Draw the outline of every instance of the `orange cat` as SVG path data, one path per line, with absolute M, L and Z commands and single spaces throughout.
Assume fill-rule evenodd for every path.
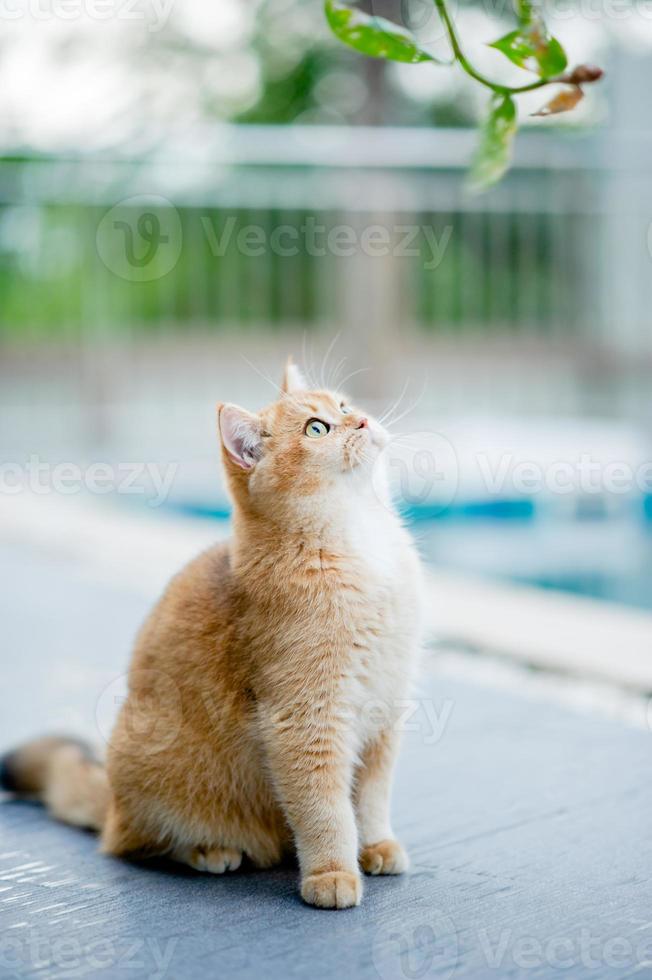
M 129 694 L 113 732 L 105 769 L 72 740 L 51 738 L 35 741 L 5 757 L 2 780 L 7 789 L 39 795 L 58 819 L 101 830 L 103 852 L 166 854 L 199 870 L 217 873 L 237 869 L 245 855 L 258 867 L 270 867 L 294 846 L 298 855 L 303 900 L 320 907 L 343 908 L 359 904 L 362 890 L 359 866 L 370 874 L 397 874 L 407 869 L 407 857 L 390 826 L 390 787 L 398 740 L 397 721 L 419 647 L 421 590 L 419 561 L 410 540 L 387 499 L 378 499 L 378 455 L 387 438 L 381 427 L 331 391 L 309 391 L 295 366 L 289 363 L 279 399 L 257 415 L 230 404 L 218 407 L 223 459 L 234 504 L 233 539 L 202 554 L 175 577 L 139 634 L 130 671 Z

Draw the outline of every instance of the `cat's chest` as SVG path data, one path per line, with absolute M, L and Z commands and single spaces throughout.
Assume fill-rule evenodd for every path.
M 352 704 L 356 712 L 364 711 L 367 705 L 391 703 L 406 692 L 420 640 L 422 609 L 422 584 L 420 563 L 410 540 L 396 519 L 390 514 L 386 517 L 382 514 L 359 515 L 356 531 L 347 538 L 356 545 L 351 558 L 357 569 L 357 587 L 349 596 L 344 620 L 349 634 L 348 670 L 344 672 L 344 695 Z
M 421 572 L 417 555 L 411 540 L 395 515 L 382 509 L 370 512 L 359 511 L 348 529 L 347 542 L 351 550 L 352 562 L 360 571 L 360 583 L 367 593 L 367 600 L 375 605 L 387 606 L 390 611 L 397 603 L 411 605 L 416 599 Z
M 368 507 L 362 502 L 349 510 L 342 526 L 342 539 L 344 551 L 350 558 L 352 565 L 364 570 L 371 582 L 375 581 L 398 584 L 397 579 L 400 573 L 400 567 L 407 545 L 405 535 L 395 516 L 378 507 Z
M 277 558 L 272 576 L 265 580 L 265 607 L 252 606 L 252 622 L 258 637 L 261 619 L 265 622 L 265 645 L 279 649 L 274 661 L 285 661 L 285 651 L 290 648 L 302 651 L 301 661 L 318 677 L 325 676 L 325 668 L 331 663 L 334 674 L 351 679 L 353 688 L 375 686 L 375 680 L 403 673 L 405 660 L 410 658 L 418 643 L 421 614 L 421 576 L 418 558 L 407 534 L 394 515 L 379 507 L 361 508 L 348 512 L 347 519 L 327 535 L 310 537 L 296 550 L 286 564 L 281 553 Z
M 351 629 L 346 631 L 348 643 L 341 662 L 339 696 L 345 715 L 356 720 L 352 732 L 360 746 L 374 736 L 377 726 L 384 727 L 393 724 L 396 716 L 405 706 L 417 661 L 421 631 L 421 609 L 416 590 L 396 585 L 393 596 L 372 598 Z
M 355 588 L 344 591 L 343 625 L 348 636 L 350 672 L 369 688 L 383 694 L 391 687 L 393 676 L 404 672 L 405 663 L 413 654 L 421 629 L 422 591 L 419 561 L 413 548 L 402 529 L 381 522 L 377 527 L 369 526 L 353 561 L 356 568 Z

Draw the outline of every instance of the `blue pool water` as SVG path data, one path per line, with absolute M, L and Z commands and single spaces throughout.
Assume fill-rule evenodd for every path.
M 442 513 L 426 506 L 413 508 L 405 514 L 425 560 L 440 567 L 613 601 L 640 608 L 652 609 L 652 498 L 647 498 L 613 515 L 597 501 L 580 502 L 563 515 L 548 512 L 527 499 L 486 501 L 456 505 Z M 224 507 L 197 501 L 175 501 L 166 506 L 189 516 L 227 520 L 230 512 Z
M 425 528 L 415 524 L 414 530 L 426 559 L 444 567 L 617 602 L 640 608 L 652 609 L 652 523 L 625 520 L 576 522 L 572 521 L 534 521 L 494 519 L 468 523 L 429 523 Z

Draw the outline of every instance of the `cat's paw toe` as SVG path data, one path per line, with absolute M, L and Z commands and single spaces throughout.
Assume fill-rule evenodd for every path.
M 360 864 L 365 872 L 372 875 L 389 874 L 393 875 L 400 874 L 406 871 L 409 865 L 408 855 L 397 840 L 387 839 L 366 847 L 360 852 Z
M 357 873 L 345 871 L 334 871 L 311 874 L 302 881 L 301 894 L 305 902 L 311 905 L 323 908 L 343 909 L 359 905 L 362 894 L 362 886 L 360 877 Z
M 229 870 L 234 871 L 240 866 L 242 859 L 242 852 L 236 849 L 224 847 L 205 848 L 201 847 L 195 847 L 183 852 L 178 852 L 174 855 L 176 859 L 181 861 L 198 871 L 203 871 L 215 874 L 221 874 Z
M 221 847 L 207 849 L 205 853 L 205 870 L 211 873 L 220 874 L 229 871 L 235 871 L 240 867 L 242 860 L 242 852 L 233 848 Z

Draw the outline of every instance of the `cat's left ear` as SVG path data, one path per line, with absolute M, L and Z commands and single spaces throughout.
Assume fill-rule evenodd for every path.
M 286 364 L 281 390 L 285 394 L 290 394 L 299 390 L 307 390 L 307 383 L 300 369 L 294 362 L 291 356 L 289 357 Z
M 262 454 L 262 429 L 260 419 L 255 415 L 233 404 L 219 404 L 218 409 L 218 424 L 221 440 L 228 459 L 243 470 L 251 470 Z

